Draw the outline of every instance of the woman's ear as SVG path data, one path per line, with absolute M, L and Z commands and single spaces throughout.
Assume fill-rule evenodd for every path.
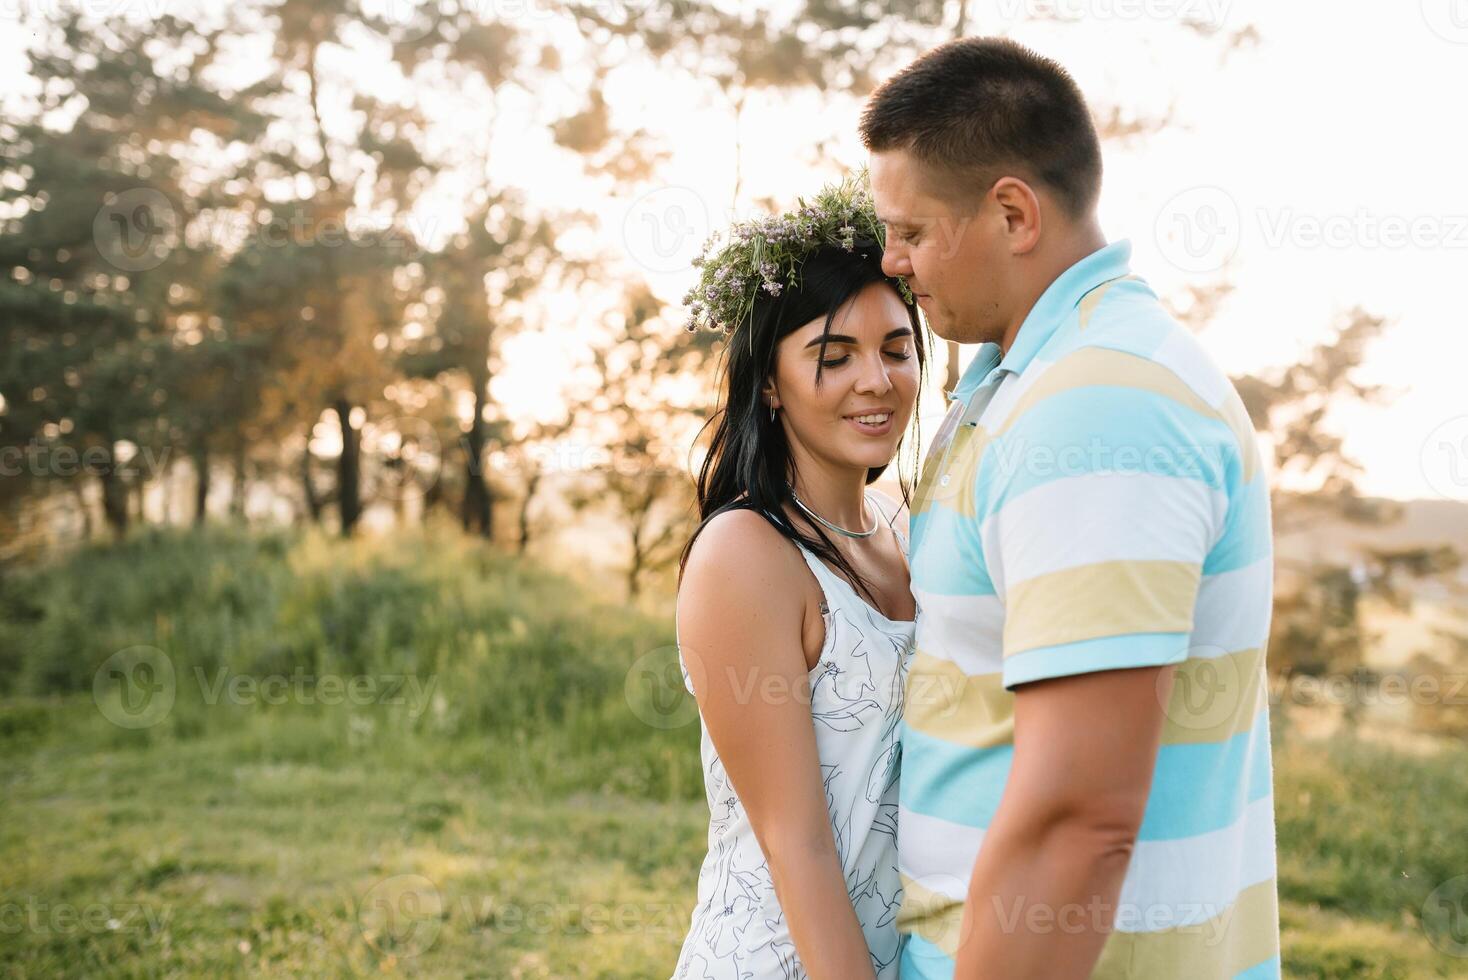
M 777 390 L 772 379 L 767 379 L 761 392 L 765 399 L 767 405 L 777 409 L 780 407 L 780 403 Z

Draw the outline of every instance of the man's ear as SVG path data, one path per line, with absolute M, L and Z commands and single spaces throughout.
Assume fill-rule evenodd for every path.
M 1018 178 L 1006 176 L 999 179 L 990 192 L 1004 223 L 1012 254 L 1023 255 L 1033 250 L 1038 243 L 1042 226 L 1041 210 L 1039 197 L 1028 183 Z

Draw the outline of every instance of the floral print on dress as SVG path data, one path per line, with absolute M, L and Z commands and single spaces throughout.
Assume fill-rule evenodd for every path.
M 878 980 L 897 979 L 899 945 L 895 920 L 902 896 L 896 853 L 902 695 L 913 647 L 914 622 L 889 620 L 811 552 L 797 544 L 824 592 L 823 616 L 826 632 L 820 659 L 811 674 L 811 710 L 828 810 L 849 896 L 865 936 Z M 710 818 L 707 854 L 699 873 L 697 901 L 673 980 L 802 980 L 806 979 L 776 895 L 768 865 L 747 816 L 705 729 L 701 730 L 701 748 Z M 684 684 L 692 692 L 691 679 L 684 668 Z M 908 543 L 898 534 L 905 555 Z

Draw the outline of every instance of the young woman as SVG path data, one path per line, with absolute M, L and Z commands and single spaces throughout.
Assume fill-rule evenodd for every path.
M 906 563 L 905 522 L 895 501 L 867 488 L 890 464 L 911 421 L 926 364 L 922 330 L 905 284 L 881 273 L 880 227 L 860 186 L 848 182 L 789 215 L 735 228 L 732 243 L 704 261 L 694 318 L 730 332 L 709 453 L 697 478 L 701 522 L 682 554 L 676 623 L 685 679 L 699 706 L 710 828 L 692 921 L 675 971 L 679 980 L 782 980 L 794 978 L 896 978 L 900 887 L 896 856 L 898 732 L 915 616 Z

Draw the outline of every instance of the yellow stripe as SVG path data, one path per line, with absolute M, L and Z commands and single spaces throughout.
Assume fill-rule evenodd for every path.
M 1083 296 L 1078 305 L 1078 326 L 1080 330 L 1086 329 L 1090 320 L 1105 294 L 1118 282 L 1138 279 L 1134 274 L 1107 281 L 1090 290 Z
M 914 933 L 936 946 L 952 957 L 959 948 L 963 923 L 963 902 L 926 887 L 906 874 L 900 874 L 903 896 L 896 920 L 898 933 Z
M 1221 416 L 1234 434 L 1239 446 L 1243 468 L 1243 482 L 1247 484 L 1253 480 L 1261 465 L 1261 458 L 1253 424 L 1242 401 L 1231 387 L 1222 407 Z
M 981 748 L 1010 744 L 1013 740 L 1013 694 L 1004 690 L 1002 674 L 967 675 L 955 663 L 934 657 L 919 650 L 914 653 L 909 670 L 904 702 L 904 721 L 914 729 L 953 744 Z
M 953 745 L 982 749 L 1014 744 L 1014 695 L 1004 688 L 1002 673 L 968 675 L 956 663 L 916 650 L 911 661 L 904 698 L 904 721 L 915 730 Z M 1217 743 L 1251 730 L 1260 710 L 1266 706 L 1262 649 L 1248 649 L 1213 658 L 1192 658 L 1177 666 L 1160 744 L 1167 745 Z
M 1173 977 L 1206 980 L 1224 980 L 1279 954 L 1278 935 L 1277 885 L 1274 878 L 1243 889 L 1236 902 L 1218 916 L 1197 925 L 1146 933 L 1115 933 L 1108 939 L 1103 956 L 1091 980 L 1118 980 L 1135 977 L 1155 978 Z
M 1003 645 L 1005 657 L 1032 649 L 1131 633 L 1190 633 L 1201 569 L 1197 563 L 1170 561 L 1133 561 L 1099 562 L 1041 575 L 1015 585 L 1007 597 Z
M 1195 925 L 1150 932 L 1111 932 L 1091 980 L 1132 980 L 1136 978 L 1187 978 L 1191 980 L 1225 980 L 1248 968 L 1278 955 L 1277 885 L 1273 878 L 1244 889 L 1233 904 L 1215 917 Z M 963 904 L 925 888 L 903 875 L 904 897 L 897 919 L 898 931 L 918 935 L 956 959 L 964 927 Z M 1075 918 L 1052 915 L 1031 920 L 1058 932 L 1063 922 L 1073 922 Z M 1022 928 L 1029 903 L 1016 910 Z M 1129 915 L 1147 916 L 1148 908 L 1127 909 Z M 1090 912 L 1082 908 L 1080 920 L 1089 926 Z M 1154 914 L 1175 911 L 1158 906 Z M 984 914 L 997 915 L 998 911 L 990 907 Z
M 1163 745 L 1210 743 L 1219 742 L 1250 730 L 1267 699 L 1263 667 L 1264 649 L 1243 650 L 1212 658 L 1192 658 L 1179 665 L 1175 674 L 1172 693 L 1165 711 L 1166 718 L 1162 741 Z
M 1241 452 L 1245 482 L 1252 481 L 1259 468 L 1260 459 L 1252 425 L 1238 396 L 1231 388 L 1221 407 L 1209 405 L 1170 368 L 1140 355 L 1098 347 L 1084 347 L 1054 363 L 1015 403 L 1002 425 L 992 431 L 979 427 L 960 426 L 947 452 L 936 447 L 927 457 L 919 486 L 920 504 L 912 510 L 915 515 L 932 503 L 942 502 L 966 516 L 977 516 L 973 492 L 976 466 L 990 443 L 1006 434 L 1030 408 L 1042 401 L 1072 389 L 1103 384 L 1128 387 L 1161 395 L 1200 415 L 1217 420 L 1231 429 Z M 938 481 L 944 471 L 952 475 L 947 487 L 940 486 Z

